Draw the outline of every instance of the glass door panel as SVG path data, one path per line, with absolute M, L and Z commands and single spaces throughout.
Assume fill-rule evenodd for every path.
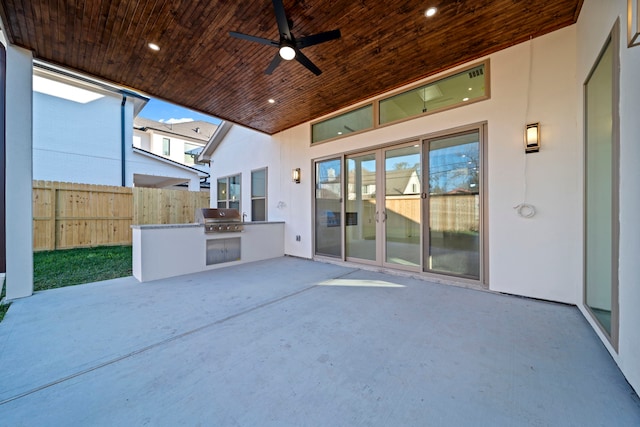
M 613 128 L 614 118 L 613 112 L 614 70 L 614 50 L 609 42 L 585 86 L 586 141 L 585 154 L 586 159 L 585 172 L 585 234 L 585 297 L 586 303 L 597 321 L 611 338 L 615 325 L 615 319 L 612 315 L 615 307 L 614 290 L 617 266 L 615 262 L 615 222 L 617 206 L 614 195 L 617 189 L 614 183 L 615 165 Z
M 478 130 L 470 133 L 425 141 L 425 152 L 427 153 L 428 183 L 427 207 L 428 229 L 424 231 L 428 238 L 428 246 L 425 252 L 425 270 L 479 279 L 480 275 L 480 139 Z
M 378 260 L 377 234 L 379 215 L 376 199 L 377 180 L 376 167 L 376 156 L 373 152 L 369 154 L 347 157 L 345 166 L 347 181 L 346 191 L 347 193 L 345 211 L 345 243 L 346 257 L 374 261 Z
M 385 259 L 385 263 L 406 266 L 420 266 L 421 242 L 420 234 L 421 230 L 421 154 L 420 145 L 413 145 L 407 147 L 385 150 L 385 197 L 384 201 Z
M 341 175 L 341 159 L 330 159 L 332 160 L 318 161 L 315 165 L 315 254 L 320 255 L 338 257 L 342 257 L 341 220 L 342 216 Z

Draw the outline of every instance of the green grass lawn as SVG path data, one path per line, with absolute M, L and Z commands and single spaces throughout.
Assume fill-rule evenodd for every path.
M 0 305 L 0 320 L 1 322 L 4 317 L 11 304 L 10 303 L 8 304 L 4 304 Z
M 105 247 L 86 248 L 40 252 L 34 253 L 34 291 L 38 291 L 128 276 L 132 275 L 132 251 L 131 246 L 111 246 Z
M 38 291 L 129 276 L 132 274 L 132 246 L 111 246 L 40 252 L 34 253 L 34 291 Z M 0 320 L 1 322 L 12 303 L 0 305 Z M 3 286 L 0 300 L 5 297 L 6 290 Z

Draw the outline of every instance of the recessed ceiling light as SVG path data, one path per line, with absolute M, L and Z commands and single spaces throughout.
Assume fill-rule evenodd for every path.
M 342 135 L 343 133 L 340 131 L 337 132 L 338 135 Z
M 269 103 L 274 104 L 275 102 L 275 100 L 273 99 L 268 99 L 268 101 Z
M 472 87 L 469 87 L 468 90 L 471 91 L 472 91 Z
M 470 98 L 467 97 L 463 98 L 463 101 L 468 101 L 469 99 Z
M 427 17 L 431 17 L 435 15 L 437 11 L 437 8 L 433 7 L 429 7 L 425 12 L 425 16 Z
M 157 44 L 153 43 L 148 43 L 148 46 L 151 50 L 158 51 L 160 50 L 160 48 Z

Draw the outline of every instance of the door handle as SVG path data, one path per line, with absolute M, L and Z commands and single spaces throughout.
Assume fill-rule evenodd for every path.
M 379 221 L 379 211 L 376 211 L 375 214 L 375 220 L 377 224 Z
M 383 211 L 383 222 L 386 222 L 387 218 L 387 213 L 386 211 L 387 210 Z

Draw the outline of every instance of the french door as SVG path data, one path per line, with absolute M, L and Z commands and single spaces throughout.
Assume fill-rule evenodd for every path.
M 379 265 L 385 265 L 415 270 L 420 268 L 421 251 L 420 222 L 421 162 L 420 145 L 416 143 L 347 156 L 345 160 L 346 185 L 345 190 L 345 256 L 347 260 Z
M 316 162 L 316 196 L 315 200 L 316 230 L 316 255 L 339 257 L 349 261 L 413 271 L 449 275 L 486 283 L 483 256 L 486 252 L 486 240 L 484 230 L 483 171 L 483 127 L 473 127 L 466 131 L 358 153 Z

